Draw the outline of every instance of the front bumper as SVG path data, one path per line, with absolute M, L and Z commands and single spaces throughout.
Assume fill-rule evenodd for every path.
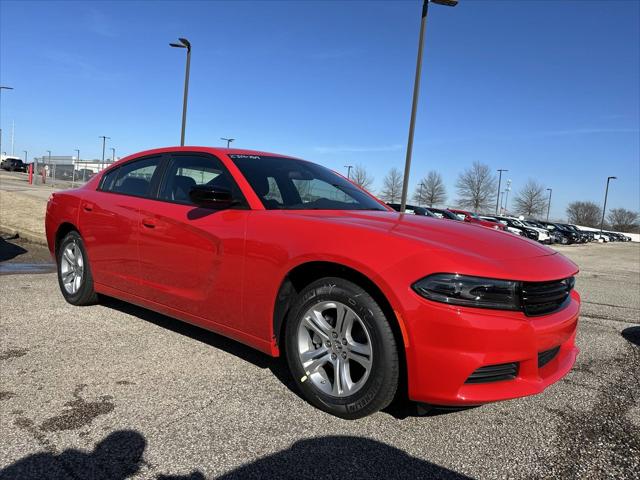
M 456 406 L 475 405 L 525 396 L 539 393 L 568 373 L 574 364 L 578 351 L 575 340 L 579 312 L 580 298 L 577 292 L 573 291 L 568 303 L 563 309 L 547 315 L 536 317 L 526 317 L 524 313 L 456 307 L 423 300 L 406 320 L 411 327 L 407 355 L 409 398 L 414 401 L 438 405 Z M 481 367 L 514 362 L 519 365 L 516 378 L 486 383 L 465 383 L 471 374 Z M 539 367 L 538 354 L 559 346 L 558 354 L 546 365 Z

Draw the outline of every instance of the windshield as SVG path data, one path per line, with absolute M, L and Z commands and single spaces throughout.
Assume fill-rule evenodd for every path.
M 281 157 L 260 155 L 229 154 L 228 155 L 240 170 L 266 209 L 307 210 L 372 210 L 387 211 L 382 205 L 348 181 L 328 169 L 312 163 L 300 160 Z

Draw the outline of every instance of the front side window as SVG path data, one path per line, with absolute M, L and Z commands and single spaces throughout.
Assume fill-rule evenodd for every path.
M 381 204 L 343 178 L 328 169 L 312 163 L 300 160 L 274 156 L 232 154 L 228 155 L 240 170 L 264 205 L 266 209 L 307 210 L 387 210 Z
M 162 159 L 159 156 L 146 158 L 130 162 L 106 173 L 102 180 L 100 189 L 109 192 L 142 197 L 151 196 L 151 188 L 152 180 Z
M 205 185 L 230 191 L 234 198 L 241 198 L 238 188 L 230 178 L 229 174 L 217 158 L 206 155 L 182 154 L 173 154 L 168 167 L 163 184 L 160 190 L 159 199 L 184 204 L 192 204 L 189 193 L 193 187 Z

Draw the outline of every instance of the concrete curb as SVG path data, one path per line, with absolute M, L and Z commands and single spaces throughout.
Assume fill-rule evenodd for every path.
M 23 229 L 17 229 L 13 227 L 0 223 L 0 230 L 7 233 L 11 235 L 16 235 L 20 238 L 27 240 L 29 242 L 40 245 L 47 246 L 47 242 L 46 237 L 42 234 L 37 233 L 33 232 Z

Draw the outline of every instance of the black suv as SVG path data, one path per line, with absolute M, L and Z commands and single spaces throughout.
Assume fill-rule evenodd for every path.
M 27 169 L 25 164 L 21 159 L 13 158 L 6 158 L 1 162 L 0 167 L 1 168 L 8 171 L 17 171 L 26 172 Z

